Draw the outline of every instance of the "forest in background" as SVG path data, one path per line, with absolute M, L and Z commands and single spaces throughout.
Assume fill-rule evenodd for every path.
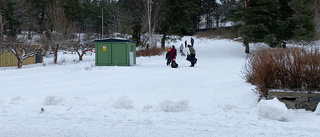
M 123 35 L 130 35 L 134 41 L 138 41 L 138 44 L 145 45 L 149 38 L 148 33 L 168 35 L 193 35 L 196 31 L 196 29 L 211 28 L 218 26 L 221 18 L 225 17 L 229 10 L 236 5 L 236 1 L 232 0 L 226 0 L 219 5 L 215 0 L 1 0 L 1 24 L 3 27 L 1 32 L 3 35 L 14 36 L 25 31 L 30 35 L 35 32 L 40 34 L 57 31 L 55 27 L 59 27 L 69 23 L 69 30 L 78 33 L 93 33 L 100 38 L 102 37 L 112 37 L 116 33 Z M 63 24 L 59 22 L 61 20 Z

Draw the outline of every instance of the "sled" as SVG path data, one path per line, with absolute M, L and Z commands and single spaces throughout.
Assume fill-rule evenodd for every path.
M 186 60 L 191 61 L 189 62 L 196 63 L 197 62 L 197 58 L 193 57 L 189 55 L 188 54 Z
M 173 68 L 177 68 L 178 66 L 178 64 L 174 61 L 172 61 L 171 66 Z

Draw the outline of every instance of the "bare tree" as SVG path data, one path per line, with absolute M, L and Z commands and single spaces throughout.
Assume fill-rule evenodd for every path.
M 137 0 L 136 3 L 137 7 L 139 8 L 139 12 L 141 20 L 142 32 L 148 32 L 149 38 L 148 36 L 150 46 L 155 46 L 155 44 L 156 44 L 154 40 L 153 35 L 158 26 L 158 24 L 162 15 L 162 13 L 160 13 L 160 9 L 163 4 L 163 0 Z
M 58 55 L 58 51 L 61 49 L 68 49 L 72 39 L 76 36 L 73 32 L 75 32 L 76 26 L 75 24 L 71 22 L 66 18 L 65 11 L 60 3 L 58 1 L 48 6 L 46 11 L 48 18 L 45 22 L 46 26 L 48 29 L 42 36 L 40 42 L 45 45 L 46 49 L 52 50 L 55 57 L 54 59 L 54 63 L 57 63 Z
M 0 52 L 12 52 L 15 56 L 17 59 L 17 68 L 21 68 L 24 60 L 30 57 L 32 57 L 43 50 L 41 46 L 33 45 L 32 41 L 30 40 L 32 36 L 31 34 L 29 38 L 24 35 L 24 31 L 26 30 L 30 30 L 35 27 L 34 25 L 36 24 L 32 6 L 31 5 L 31 1 L 29 0 L 15 0 L 14 3 L 14 9 L 16 9 L 11 16 L 16 21 L 20 23 L 20 24 L 16 26 L 20 28 L 11 31 L 15 31 L 13 36 L 8 34 L 5 38 L 4 35 L 4 25 L 7 23 L 11 23 L 5 19 L 2 15 L 3 15 L 3 11 L 0 10 Z M 5 4 L 9 4 L 2 1 L 0 1 L 0 3 Z M 10 1 L 5 1 L 5 2 L 9 2 Z
M 27 37 L 24 37 L 22 36 L 18 38 L 14 37 L 7 37 L 5 42 L 3 44 L 4 48 L 8 50 L 14 54 L 18 61 L 17 62 L 17 67 L 20 68 L 22 67 L 23 63 L 24 60 L 30 57 L 32 57 L 36 55 L 36 54 L 41 52 L 42 50 L 42 46 L 32 45 L 28 42 Z
M 94 39 L 96 39 L 96 38 L 93 33 L 88 33 L 83 36 L 83 37 L 78 39 L 74 39 L 71 44 L 71 46 L 69 50 L 77 53 L 79 57 L 79 61 L 82 61 L 84 53 L 85 55 L 86 53 L 86 52 L 90 51 L 94 46 Z
M 110 9 L 111 15 L 111 19 L 110 17 L 109 22 L 113 23 L 109 26 L 110 28 L 108 29 L 112 31 L 110 32 L 118 32 L 126 34 L 127 33 L 129 34 L 129 32 L 121 32 L 123 31 L 123 21 L 125 16 L 125 12 L 121 6 L 119 4 L 111 3 L 108 8 Z

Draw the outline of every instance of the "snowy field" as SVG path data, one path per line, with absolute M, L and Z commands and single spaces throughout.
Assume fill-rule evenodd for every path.
M 178 68 L 174 69 L 166 65 L 165 56 L 143 57 L 138 57 L 136 66 L 130 67 L 95 67 L 94 62 L 94 56 L 84 56 L 84 61 L 79 63 L 77 55 L 59 55 L 59 65 L 52 64 L 52 58 L 46 58 L 44 64 L 28 65 L 19 70 L 14 67 L 0 68 L 0 137 L 320 137 L 320 116 L 312 111 L 285 109 L 278 100 L 258 102 L 258 95 L 252 90 L 256 87 L 247 83 L 241 77 L 241 70 L 245 63 L 245 57 L 244 48 L 241 43 L 224 40 L 195 39 L 195 48 L 198 61 L 194 68 L 189 67 L 190 63 L 184 57 L 177 55 Z M 181 41 L 169 44 L 178 47 L 186 40 L 190 41 L 190 37 L 184 37 Z M 278 107 L 280 111 L 271 112 Z M 185 53 L 189 49 L 184 49 Z M 42 107 L 44 111 L 40 112 Z

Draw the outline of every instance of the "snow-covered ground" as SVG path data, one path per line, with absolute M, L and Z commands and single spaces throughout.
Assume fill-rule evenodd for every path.
M 241 43 L 224 40 L 195 39 L 195 46 L 198 62 L 194 68 L 189 67 L 190 63 L 178 54 L 177 61 L 179 67 L 174 69 L 166 65 L 165 56 L 143 57 L 137 58 L 137 65 L 132 67 L 98 67 L 94 66 L 94 56 L 85 56 L 83 62 L 77 63 L 77 55 L 61 55 L 58 59 L 66 62 L 56 65 L 51 64 L 53 59 L 45 59 L 45 65 L 28 65 L 19 70 L 14 67 L 0 68 L 0 137 L 59 137 L 63 136 L 72 137 L 197 137 L 214 137 L 218 136 L 233 137 L 318 137 L 320 133 L 320 116 L 311 111 L 299 110 L 288 110 L 281 108 L 282 104 L 276 100 L 268 106 L 268 100 L 258 105 L 258 95 L 253 91 L 254 87 L 241 78 L 241 71 L 245 63 L 245 57 L 244 48 Z M 181 42 L 172 43 L 177 47 L 186 40 L 190 41 L 190 37 L 184 37 Z M 273 110 L 277 112 L 268 113 Z M 188 48 L 183 50 L 187 52 Z M 42 107 L 44 111 L 40 112 Z

